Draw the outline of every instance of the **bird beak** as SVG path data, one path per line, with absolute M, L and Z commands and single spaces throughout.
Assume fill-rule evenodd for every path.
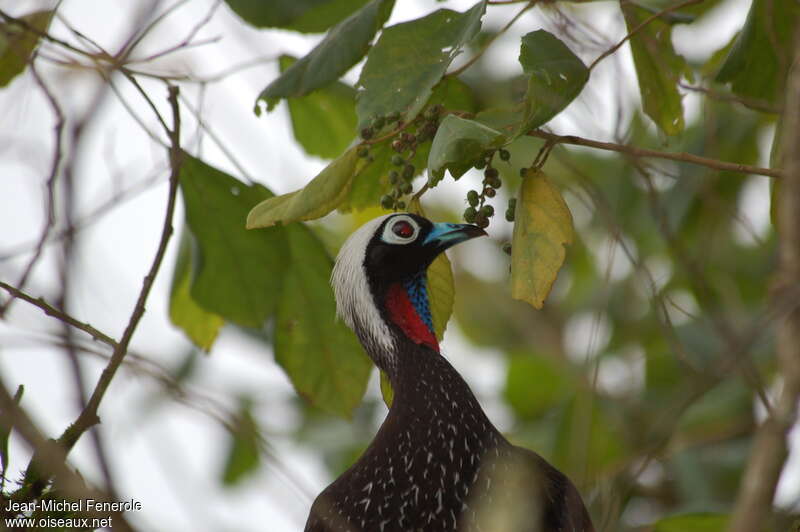
M 487 234 L 484 230 L 474 225 L 467 224 L 435 223 L 432 229 L 423 242 L 423 246 L 429 246 L 433 247 L 440 252 L 458 243 L 480 236 L 486 236 Z

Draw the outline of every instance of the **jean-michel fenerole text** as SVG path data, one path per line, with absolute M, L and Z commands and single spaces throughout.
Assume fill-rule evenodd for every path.
M 9 501 L 4 511 L 14 513 L 24 513 L 40 511 L 48 512 L 52 511 L 59 512 L 95 512 L 99 513 L 112 512 L 121 512 L 138 511 L 142 509 L 142 503 L 133 499 L 125 501 L 102 501 L 89 498 L 75 501 L 46 499 L 38 501 L 24 502 L 19 502 Z

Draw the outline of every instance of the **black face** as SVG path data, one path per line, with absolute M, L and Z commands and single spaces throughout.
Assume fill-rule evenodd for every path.
M 365 268 L 373 285 L 386 286 L 391 283 L 405 280 L 425 270 L 438 255 L 451 246 L 477 236 L 486 235 L 484 231 L 476 226 L 464 224 L 435 224 L 423 217 L 407 213 L 398 213 L 387 218 L 379 227 L 367 247 L 365 259 Z

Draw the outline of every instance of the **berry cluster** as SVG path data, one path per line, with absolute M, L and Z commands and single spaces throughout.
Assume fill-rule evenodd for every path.
M 407 207 L 406 203 L 402 198 L 410 194 L 413 190 L 412 182 L 417 170 L 412 161 L 419 145 L 433 139 L 438 128 L 440 115 L 444 109 L 440 103 L 430 107 L 415 118 L 411 125 L 415 132 L 404 131 L 392 141 L 391 146 L 395 153 L 390 160 L 395 168 L 389 171 L 388 180 L 392 188 L 391 192 L 381 197 L 380 204 L 385 209 L 403 210 Z M 381 120 L 379 116 L 374 120 Z
M 498 170 L 492 164 L 495 152 L 503 162 L 510 160 L 510 153 L 506 150 L 500 149 L 495 151 L 489 151 L 474 164 L 475 169 L 484 169 L 483 186 L 481 192 L 474 190 L 468 191 L 466 199 L 469 206 L 464 210 L 463 219 L 469 223 L 473 223 L 482 228 L 488 227 L 490 218 L 494 215 L 494 207 L 486 202 L 486 198 L 493 198 L 496 194 L 496 190 L 502 186 L 502 182 L 499 176 Z

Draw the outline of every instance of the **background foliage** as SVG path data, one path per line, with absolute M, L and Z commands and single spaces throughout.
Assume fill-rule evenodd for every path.
M 111 371 L 141 363 L 127 348 L 150 289 L 147 283 L 119 342 L 71 316 L 65 287 L 58 301 L 25 296 L 28 277 L 57 227 L 66 227 L 65 256 L 79 232 L 66 209 L 52 207 L 80 183 L 65 160 L 79 149 L 79 133 L 64 141 L 59 87 L 42 82 L 35 66 L 88 70 L 113 87 L 115 81 L 135 85 L 163 126 L 152 143 L 168 155 L 171 192 L 184 205 L 177 238 L 169 242 L 170 209 L 161 242 L 176 249 L 166 316 L 197 348 L 157 379 L 163 400 L 198 404 L 194 368 L 209 363 L 198 352 L 214 357 L 219 331 L 232 328 L 270 350 L 295 389 L 297 422 L 280 435 L 323 456 L 331 477 L 343 471 L 368 444 L 385 408 L 376 394 L 365 394 L 373 367 L 351 332 L 337 319 L 328 280 L 337 246 L 360 223 L 391 208 L 425 212 L 436 220 L 465 219 L 489 227 L 491 246 L 461 250 L 453 268 L 444 256 L 429 271 L 436 333 L 442 337 L 449 317 L 473 347 L 487 351 L 506 375 L 502 387 L 483 399 L 505 412 L 504 429 L 512 441 L 536 450 L 574 479 L 588 502 L 598 530 L 715 531 L 727 528 L 757 428 L 781 386 L 768 284 L 777 267 L 775 220 L 766 220 L 767 189 L 780 193 L 776 152 L 799 7 L 790 0 L 753 0 L 734 39 L 700 63 L 678 54 L 673 29 L 705 20 L 721 1 L 637 2 L 580 6 L 563 2 L 480 1 L 458 10 L 434 4 L 423 17 L 390 24 L 394 0 L 332 0 L 258 3 L 228 0 L 209 10 L 176 49 L 196 46 L 196 35 L 218 10 L 234 10 L 241 28 L 323 34 L 304 58 L 276 52 L 255 102 L 237 102 L 259 115 L 289 112 L 289 134 L 308 155 L 325 160 L 323 169 L 296 191 L 280 195 L 241 172 L 222 171 L 194 149 L 180 117 L 209 132 L 210 127 L 185 99 L 156 104 L 164 89 L 141 86 L 142 80 L 186 88 L 214 82 L 180 72 L 166 74 L 150 65 L 160 54 L 137 57 L 136 48 L 163 16 L 143 16 L 134 36 L 115 54 L 103 50 L 63 19 L 50 27 L 59 10 L 17 13 L 0 11 L 0 87 L 30 75 L 53 104 L 58 145 L 47 184 L 50 221 L 29 260 L 0 269 L 5 292 L 96 338 L 108 346 Z M 234 490 L 266 464 L 279 462 L 255 409 L 271 407 L 244 393 L 219 409 L 204 406 L 227 431 L 230 444 L 218 481 Z M 96 487 L 82 483 L 36 486 L 50 475 L 7 471 L 2 495 L 26 501 L 62 493 L 73 498 Z M 612 137 L 601 142 L 566 136 L 583 132 L 559 116 L 580 105 L 582 120 L 608 116 L 599 106 L 619 100 Z M 500 75 L 486 66 L 485 54 L 512 28 L 519 32 L 516 66 Z M 1 402 L 7 423 L 0 425 L 0 458 L 6 472 L 11 424 L 36 448 L 34 433 L 21 428 L 23 408 Z M 600 65 L 615 62 L 636 73 L 638 96 L 602 78 Z M 800 507 L 783 502 L 765 516 L 764 530 L 788 530 Z M 625 38 L 610 38 L 591 19 L 596 8 L 624 22 Z M 77 360 L 87 354 L 86 343 L 64 332 L 64 348 Z M 80 415 L 76 439 L 96 433 L 90 415 Z M 490 11 L 501 10 L 506 26 L 486 26 Z M 4 320 L 13 319 L 8 298 L 2 301 Z M 114 496 L 108 476 L 96 486 Z M 500 266 L 482 275 L 480 262 Z M 24 383 L 3 381 L 9 391 Z M 358 79 L 345 75 L 357 64 Z

